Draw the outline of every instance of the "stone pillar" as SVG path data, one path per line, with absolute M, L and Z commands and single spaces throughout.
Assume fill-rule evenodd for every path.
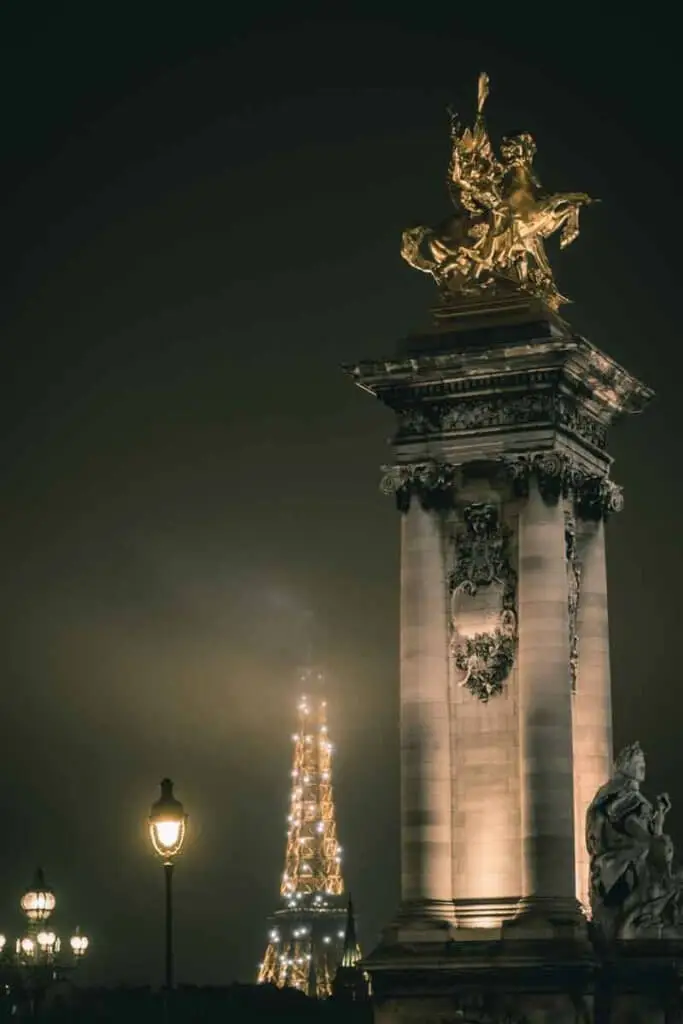
M 610 776 L 612 756 L 612 726 L 607 584 L 604 523 L 601 519 L 597 521 L 579 521 L 577 525 L 577 552 L 581 575 L 577 620 L 578 662 L 576 689 L 573 700 L 573 729 L 577 898 L 585 907 L 588 902 L 588 856 L 585 846 L 585 811 L 598 789 Z
M 572 746 L 572 709 L 569 673 L 568 604 L 564 512 L 561 500 L 547 504 L 541 496 L 535 476 L 530 477 L 529 494 L 522 507 L 519 524 L 519 646 L 518 650 L 524 894 L 531 906 L 550 913 L 575 912 L 574 817 Z
M 515 913 L 522 888 L 518 699 L 518 672 L 514 667 L 505 680 L 502 691 L 485 703 L 464 685 L 464 675 L 451 660 L 451 759 L 453 814 L 452 851 L 456 925 L 460 928 L 497 928 Z M 505 584 L 498 581 L 492 585 L 479 586 L 476 595 L 462 598 L 450 612 L 461 635 L 472 636 L 492 633 L 499 624 Z M 461 486 L 458 492 L 460 515 L 455 535 L 465 533 L 464 511 L 471 502 L 496 507 L 502 529 L 509 534 L 504 546 L 505 561 L 517 575 L 517 515 L 504 506 L 500 493 L 480 479 Z M 460 558 L 464 557 L 466 564 L 472 554 L 467 545 L 462 551 L 455 542 L 450 567 L 455 569 Z
M 420 915 L 449 918 L 451 909 L 451 804 L 448 690 L 448 649 L 447 584 L 445 566 L 443 523 L 438 512 L 425 510 L 414 496 L 408 510 L 402 515 L 401 562 L 401 815 L 402 899 L 404 910 Z

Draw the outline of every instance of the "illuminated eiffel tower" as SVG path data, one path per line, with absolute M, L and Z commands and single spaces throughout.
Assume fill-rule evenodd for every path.
M 322 672 L 308 667 L 302 672 L 301 680 L 309 695 L 302 696 L 298 706 L 298 730 L 293 737 L 293 757 L 291 798 L 284 869 L 280 890 L 282 905 L 269 920 L 269 938 L 264 958 L 259 970 L 258 982 L 294 987 L 313 997 L 326 998 L 331 994 L 333 981 L 344 952 L 346 906 L 342 896 L 341 848 L 337 841 L 331 767 L 333 747 L 328 736 L 325 699 L 310 694 L 321 691 Z

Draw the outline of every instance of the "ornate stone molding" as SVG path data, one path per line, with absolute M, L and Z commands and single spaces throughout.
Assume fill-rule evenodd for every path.
M 568 432 L 573 434 L 602 451 L 607 448 L 607 426 L 589 414 L 581 410 L 576 402 L 566 396 L 557 396 L 555 424 Z
M 411 497 L 415 494 L 424 509 L 444 509 L 452 506 L 457 467 L 441 462 L 432 461 L 402 465 L 382 466 L 383 475 L 379 486 L 383 494 L 394 495 L 398 511 L 407 512 L 410 506 Z
M 427 401 L 397 409 L 398 430 L 396 438 L 402 440 L 410 437 L 496 428 L 512 427 L 540 423 L 547 423 L 569 432 L 595 448 L 604 451 L 607 443 L 607 426 L 579 408 L 578 404 L 568 396 L 540 390 L 518 395 L 506 395 L 486 398 L 480 397 L 465 398 L 449 403 Z
M 576 460 L 565 454 L 549 451 L 525 455 L 503 456 L 499 461 L 511 479 L 516 493 L 522 497 L 528 494 L 530 476 L 535 476 L 544 500 L 550 503 L 563 498 L 571 499 L 579 516 L 585 519 L 600 519 L 623 509 L 623 491 L 606 475 L 589 474 Z M 405 513 L 409 508 L 412 495 L 416 495 L 423 509 L 447 509 L 453 507 L 455 490 L 462 467 L 437 460 L 382 466 L 381 493 L 394 496 L 398 510 Z
M 465 674 L 461 684 L 483 702 L 500 693 L 514 663 L 517 640 L 516 586 L 518 578 L 511 564 L 509 549 L 510 530 L 500 522 L 498 509 L 493 504 L 473 503 L 464 508 L 465 529 L 455 539 L 455 563 L 448 579 L 451 602 L 451 649 L 456 668 Z M 470 613 L 475 619 L 485 616 L 492 624 L 486 631 L 463 632 L 463 621 Z M 488 600 L 481 601 L 481 590 L 489 590 Z
M 577 619 L 581 590 L 581 564 L 578 557 L 576 539 L 576 521 L 573 509 L 565 510 L 565 535 L 568 587 L 569 641 L 569 672 L 572 692 L 576 692 L 576 688 L 579 652 L 578 647 Z
M 553 503 L 562 498 L 568 498 L 573 500 L 577 514 L 586 519 L 598 519 L 623 509 L 623 491 L 606 475 L 591 474 L 566 454 L 550 451 L 535 454 L 503 457 L 502 461 L 510 475 L 517 494 L 524 496 L 528 494 L 530 477 L 535 475 L 541 495 L 546 502 Z
M 547 420 L 551 417 L 553 406 L 552 394 L 530 393 L 512 398 L 503 396 L 485 399 L 480 398 L 462 399 L 453 403 L 427 403 L 398 410 L 399 436 L 465 431 L 493 427 L 500 427 Z

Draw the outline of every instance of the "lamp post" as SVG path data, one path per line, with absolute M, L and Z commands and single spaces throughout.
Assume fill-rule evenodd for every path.
M 171 990 L 174 984 L 173 927 L 172 883 L 174 862 L 181 850 L 185 837 L 188 817 L 181 803 L 174 797 L 172 780 L 166 778 L 161 781 L 161 796 L 152 806 L 148 821 L 150 836 L 154 850 L 163 862 L 165 881 L 165 988 Z

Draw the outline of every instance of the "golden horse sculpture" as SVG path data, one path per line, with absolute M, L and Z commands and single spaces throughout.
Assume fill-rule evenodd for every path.
M 412 266 L 433 276 L 447 301 L 463 296 L 480 296 L 515 289 L 540 298 L 554 311 L 567 300 L 557 290 L 543 241 L 561 229 L 560 248 L 567 247 L 579 234 L 579 208 L 596 201 L 584 193 L 547 194 L 542 188 L 532 168 L 536 148 L 533 138 L 526 132 L 502 139 L 499 159 L 495 153 L 484 123 L 483 110 L 489 90 L 489 78 L 484 72 L 479 76 L 477 114 L 474 129 L 462 129 L 457 117 L 451 113 L 452 153 L 448 173 L 448 189 L 457 213 L 436 228 L 418 226 L 403 232 L 401 255 Z

